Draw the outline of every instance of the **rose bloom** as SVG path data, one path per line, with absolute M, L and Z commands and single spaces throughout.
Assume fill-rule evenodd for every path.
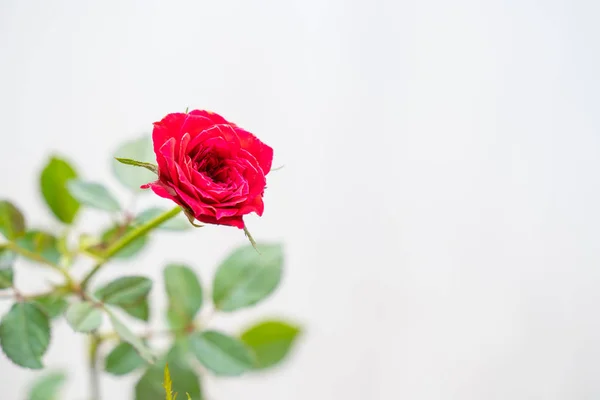
M 158 165 L 158 180 L 142 186 L 142 188 L 150 188 L 159 196 L 170 199 L 181 206 L 187 214 L 204 223 L 226 225 L 244 228 L 243 216 L 252 212 L 261 216 L 264 210 L 263 197 L 267 175 L 271 169 L 273 149 L 262 142 L 251 133 L 226 120 L 218 114 L 202 110 L 195 110 L 188 113 L 175 113 L 167 115 L 159 122 L 154 123 L 152 138 Z

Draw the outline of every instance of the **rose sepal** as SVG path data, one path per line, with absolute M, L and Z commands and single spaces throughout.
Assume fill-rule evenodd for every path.
M 154 173 L 158 175 L 158 166 L 154 164 L 135 160 L 132 159 L 115 157 L 116 160 L 123 164 L 133 166 L 145 168 Z

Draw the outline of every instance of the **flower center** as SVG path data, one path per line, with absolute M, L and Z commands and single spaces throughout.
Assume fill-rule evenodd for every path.
M 216 183 L 225 183 L 227 180 L 227 174 L 225 166 L 224 160 L 214 154 L 206 154 L 200 157 L 194 164 L 195 169 L 210 178 Z

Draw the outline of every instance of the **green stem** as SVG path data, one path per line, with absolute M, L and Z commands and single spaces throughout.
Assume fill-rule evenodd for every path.
M 8 242 L 2 246 L 8 249 L 29 259 L 40 263 L 46 265 L 60 273 L 65 278 L 68 285 L 73 287 L 75 284 L 74 280 L 66 270 L 60 266 L 46 259 L 40 255 L 23 248 L 19 247 L 16 243 L 12 242 Z
M 91 388 L 92 400 L 100 400 L 101 395 L 100 391 L 100 387 L 98 365 L 98 350 L 101 340 L 98 335 L 95 333 L 90 336 L 89 353 L 89 361 L 90 383 Z
M 112 256 L 113 256 L 135 240 L 179 214 L 183 210 L 178 206 L 174 208 L 131 230 L 106 249 L 101 256 L 101 261 L 96 264 L 83 280 L 81 284 L 82 289 L 85 289 L 89 282 Z

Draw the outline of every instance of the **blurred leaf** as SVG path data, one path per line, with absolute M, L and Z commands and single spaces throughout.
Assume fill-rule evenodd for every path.
M 168 220 L 162 224 L 158 227 L 160 229 L 174 231 L 182 231 L 191 229 L 192 227 L 186 217 L 181 214 Z M 157 207 L 153 207 L 143 211 L 133 220 L 132 225 L 135 226 L 143 225 L 153 219 L 166 212 L 168 210 L 161 208 Z
M 16 254 L 12 251 L 5 248 L 0 248 L 0 289 L 4 289 L 12 287 L 13 283 L 14 275 L 13 266 L 16 259 Z
M 107 355 L 105 362 L 105 369 L 108 373 L 119 376 L 121 375 L 125 375 L 145 365 L 145 361 L 140 356 L 134 348 L 129 343 L 121 342 Z
M 12 287 L 13 284 L 14 274 L 12 267 L 7 269 L 1 269 L 0 272 L 0 289 L 6 289 Z
M 67 376 L 62 372 L 51 372 L 36 379 L 29 392 L 28 400 L 58 400 L 59 391 L 65 382 Z
M 102 312 L 93 303 L 85 301 L 85 302 L 74 303 L 68 307 L 65 316 L 68 323 L 76 332 L 90 332 L 100 327 L 102 320 Z
M 36 297 L 31 300 L 37 304 L 47 313 L 50 318 L 55 318 L 61 315 L 67 308 L 68 304 L 64 297 L 58 294 L 50 294 Z
M 218 268 L 213 283 L 213 302 L 216 308 L 225 311 L 232 311 L 254 305 L 268 296 L 273 292 L 279 283 L 282 275 L 283 260 L 282 245 L 259 244 L 260 254 L 251 246 L 244 246 L 234 251 Z
M 217 375 L 230 376 L 237 376 L 253 368 L 255 361 L 252 354 L 241 341 L 216 331 L 205 331 L 198 333 L 194 333 L 189 336 L 191 351 L 200 362 L 208 369 Z
M 149 315 L 149 309 L 147 297 L 152 287 L 152 281 L 148 278 L 137 276 L 119 278 L 109 283 L 96 291 L 95 296 L 100 300 L 107 304 L 116 305 L 133 317 L 144 321 L 148 321 Z
M 41 173 L 41 188 L 42 194 L 48 206 L 55 216 L 61 221 L 67 224 L 71 224 L 76 216 L 80 206 L 79 202 L 71 195 L 67 189 L 67 182 L 72 179 L 77 178 L 77 174 L 73 167 L 66 161 L 56 157 L 52 157 Z
M 291 325 L 285 322 L 272 320 L 273 321 L 265 321 L 251 327 L 241 334 L 241 339 L 247 346 L 253 350 L 257 362 L 256 367 L 260 369 L 271 367 L 276 365 L 282 361 L 289 352 L 300 332 L 299 327 Z
M 149 363 L 154 363 L 154 357 L 151 352 L 149 348 L 125 325 L 111 312 L 107 311 L 112 324 L 116 332 L 122 340 L 132 345 L 136 350 L 141 357 Z
M 152 281 L 146 277 L 138 276 L 125 276 L 117 279 L 107 284 L 96 291 L 95 296 L 101 301 L 107 304 L 118 305 L 130 305 L 146 297 L 152 288 Z
M 40 369 L 44 367 L 41 359 L 48 347 L 50 340 L 50 326 L 48 317 L 39 307 L 33 303 L 27 302 L 20 302 L 14 304 L 10 310 L 3 318 L 0 327 L 0 345 L 6 356 L 16 364 L 27 368 L 36 369 Z
M 131 304 L 121 305 L 119 307 L 128 314 L 133 317 L 141 320 L 147 322 L 149 322 L 150 310 L 147 298 L 143 298 L 135 303 Z
M 152 163 L 156 163 L 156 158 L 153 149 L 152 141 L 150 135 L 145 135 L 136 139 L 123 143 L 114 153 L 114 158 L 122 158 L 134 160 L 141 162 Z M 124 164 L 113 158 L 112 163 L 113 171 L 116 177 L 125 187 L 136 191 L 140 191 L 140 186 L 149 182 L 157 180 L 156 174 L 145 169 Z
M 172 391 L 175 393 L 190 393 L 194 400 L 202 400 L 203 397 L 201 391 L 200 379 L 189 365 L 185 359 L 187 352 L 183 351 L 179 342 L 176 342 L 166 356 L 162 357 L 160 361 L 148 368 L 136 385 L 135 390 L 135 400 L 165 400 L 165 389 L 163 385 L 164 379 L 164 370 L 167 361 L 172 378 Z
M 127 259 L 131 258 L 135 256 L 144 249 L 148 241 L 148 235 L 143 235 L 133 241 L 113 256 L 113 258 L 118 259 Z M 111 244 L 115 242 L 120 238 L 130 231 L 132 228 L 113 227 L 103 233 L 102 237 L 102 241 Z
M 61 254 L 58 248 L 58 242 L 56 238 L 50 234 L 42 231 L 32 230 L 34 231 L 29 231 L 23 236 L 17 239 L 16 242 L 17 246 L 40 256 L 51 263 L 58 264 L 61 258 Z
M 70 265 L 73 258 L 73 254 L 71 252 L 69 248 L 68 237 L 68 233 L 65 233 L 60 236 L 57 239 L 56 247 L 60 254 L 62 259 L 65 260 L 65 264 Z
M 7 248 L 0 247 L 0 270 L 5 269 L 9 269 L 13 267 L 15 260 L 16 262 L 17 254 L 13 251 L 12 251 Z
M 93 182 L 88 182 L 77 179 L 72 179 L 67 184 L 69 191 L 78 201 L 87 206 L 111 212 L 115 212 L 120 211 L 121 208 L 119 203 L 106 187 L 101 184 Z
M 11 203 L 5 200 L 0 201 L 0 233 L 5 236 L 9 240 L 13 240 L 25 233 L 25 221 L 24 217 L 17 207 L 16 207 Z
M 183 265 L 170 265 L 165 268 L 164 273 L 165 288 L 167 293 L 168 301 L 168 319 L 173 329 L 183 329 L 192 321 L 201 307 L 203 302 L 203 293 L 201 285 L 196 275 L 192 269 Z

